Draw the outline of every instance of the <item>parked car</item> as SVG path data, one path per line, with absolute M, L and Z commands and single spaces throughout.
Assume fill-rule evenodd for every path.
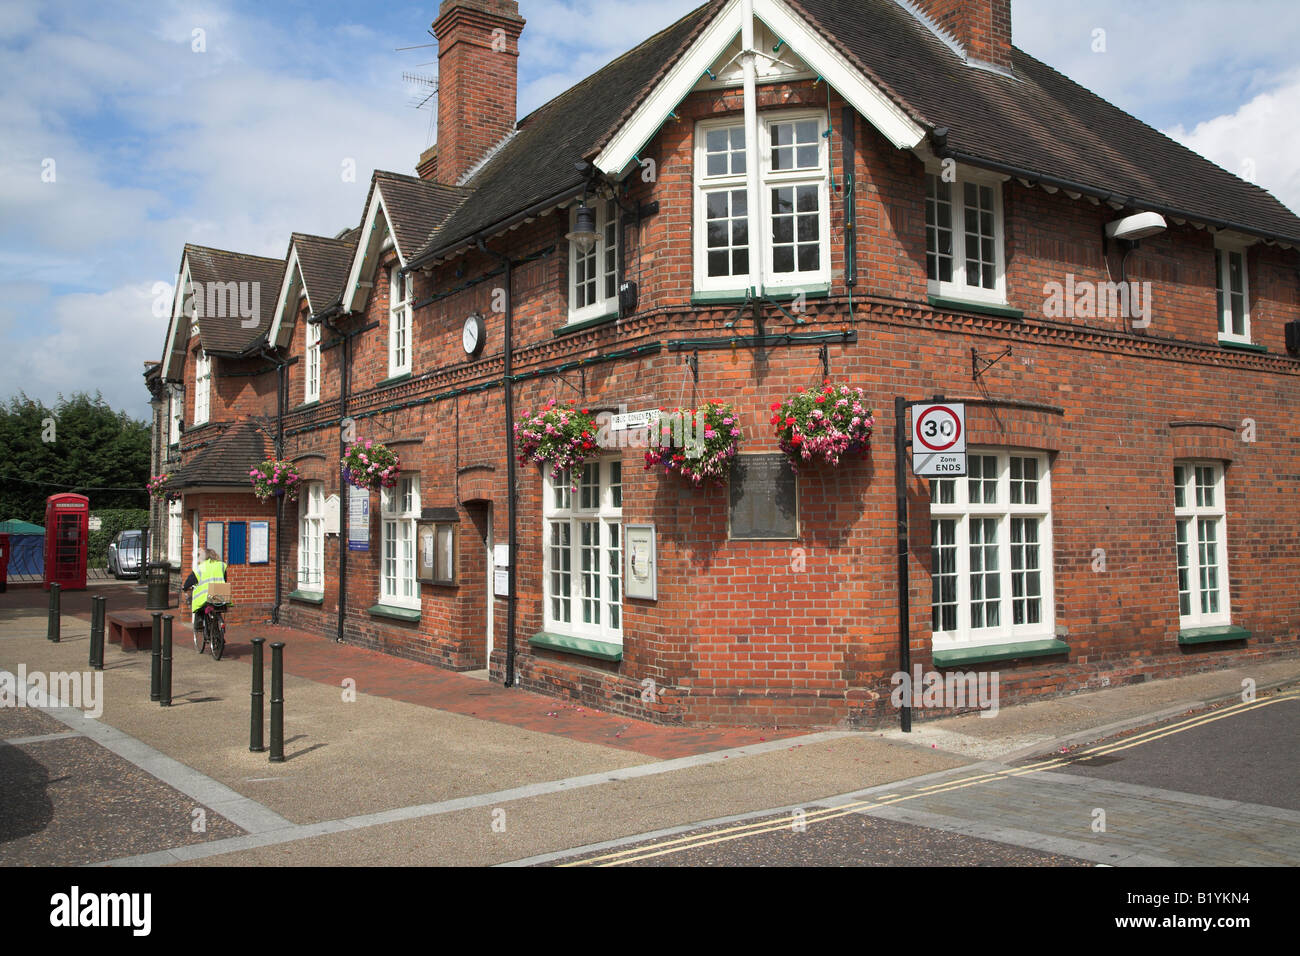
M 144 542 L 144 532 L 140 530 L 125 530 L 117 534 L 108 545 L 107 569 L 109 573 L 118 578 L 129 577 L 139 577 L 141 573 Z

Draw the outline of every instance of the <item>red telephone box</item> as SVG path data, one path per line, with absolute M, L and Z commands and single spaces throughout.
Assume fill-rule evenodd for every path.
M 44 586 L 47 590 L 51 583 L 58 582 L 63 590 L 85 589 L 88 552 L 88 539 L 89 499 L 85 496 L 72 493 L 63 493 L 51 496 L 47 500 L 45 527 L 45 569 Z

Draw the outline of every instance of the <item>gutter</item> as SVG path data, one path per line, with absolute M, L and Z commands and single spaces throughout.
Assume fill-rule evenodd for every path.
M 1200 223 L 1215 228 L 1235 231 L 1261 238 L 1300 246 L 1300 237 L 1288 237 L 1231 221 L 1217 219 L 1129 196 L 1030 170 L 1010 164 L 984 158 L 948 147 L 946 143 L 948 132 L 947 128 L 937 128 L 931 134 L 936 156 L 940 158 L 952 158 L 964 164 L 1058 188 L 1091 196 L 1107 202 L 1122 202 L 1126 207 L 1148 210 L 1172 217 Z
M 347 589 L 346 585 L 348 564 L 347 527 L 346 511 L 347 503 L 344 499 L 341 462 L 346 452 L 344 433 L 345 429 L 341 426 L 339 430 L 340 520 L 339 549 L 339 580 L 336 634 L 336 643 L 343 643 Z M 313 313 L 307 321 L 318 321 L 341 339 L 340 399 L 340 420 L 346 420 L 350 381 L 351 336 L 339 330 L 333 319 L 342 313 L 341 302 L 335 302 L 318 315 Z
M 567 188 L 519 212 L 495 222 L 464 238 L 416 256 L 413 260 L 400 270 L 402 274 L 408 273 L 431 261 L 442 257 L 447 254 L 475 245 L 482 250 L 483 242 L 497 232 L 536 215 L 565 201 L 580 195 L 584 191 L 585 182 Z M 489 255 L 500 257 L 500 253 L 488 252 Z
M 274 454 L 277 459 L 283 458 L 284 440 L 284 418 L 287 402 L 287 363 L 276 357 L 264 343 L 260 349 L 261 356 L 274 365 L 277 373 L 276 432 L 274 442 Z M 283 537 L 282 533 L 284 500 L 284 496 L 276 496 L 276 523 L 275 594 L 272 612 L 272 624 L 278 624 L 280 607 L 282 602 Z

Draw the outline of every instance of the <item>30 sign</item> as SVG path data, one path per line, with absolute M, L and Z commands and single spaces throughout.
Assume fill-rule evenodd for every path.
M 912 433 L 914 474 L 921 476 L 940 476 L 958 477 L 966 475 L 966 429 L 964 405 L 960 403 L 937 403 L 913 406 Z

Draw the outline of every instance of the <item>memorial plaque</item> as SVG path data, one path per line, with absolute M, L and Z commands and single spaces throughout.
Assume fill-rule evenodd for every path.
M 729 533 L 732 539 L 794 539 L 798 538 L 797 491 L 796 477 L 792 466 L 784 454 L 739 454 L 733 461 L 729 485 L 730 504 Z

